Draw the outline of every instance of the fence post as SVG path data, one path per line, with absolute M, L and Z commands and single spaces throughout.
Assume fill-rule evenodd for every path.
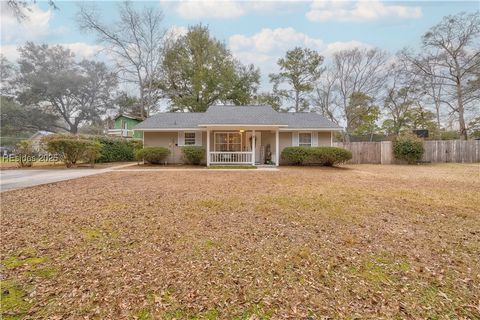
M 392 142 L 390 141 L 381 141 L 381 164 L 391 164 L 393 163 L 392 150 Z

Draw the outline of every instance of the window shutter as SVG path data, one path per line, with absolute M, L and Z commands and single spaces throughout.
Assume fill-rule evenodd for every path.
M 311 133 L 311 139 L 312 145 L 313 147 L 317 147 L 318 145 L 318 131 L 317 133 L 316 131 Z
M 292 146 L 299 146 L 299 136 L 298 132 L 292 132 Z
M 196 131 L 195 134 L 195 145 L 197 146 L 201 146 L 202 144 L 202 131 Z
M 178 134 L 178 140 L 177 142 L 178 146 L 183 146 L 184 144 L 184 131 L 179 131 Z

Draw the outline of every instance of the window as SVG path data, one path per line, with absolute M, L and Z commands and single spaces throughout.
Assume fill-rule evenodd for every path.
M 299 146 L 311 147 L 311 133 L 299 133 Z
M 241 151 L 242 139 L 241 134 L 237 132 L 232 132 L 230 133 L 215 133 L 215 151 L 230 152 L 237 152 Z
M 195 132 L 185 132 L 184 135 L 184 145 L 195 145 L 196 143 L 196 141 Z

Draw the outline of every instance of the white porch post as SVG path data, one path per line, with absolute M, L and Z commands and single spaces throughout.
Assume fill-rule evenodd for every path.
M 255 155 L 256 145 L 256 141 L 255 130 L 252 130 L 252 165 L 255 165 Z
M 276 140 L 275 157 L 275 165 L 278 166 L 279 166 L 279 161 L 280 157 L 279 152 L 280 154 L 279 145 L 279 128 L 277 128 L 276 133 Z
M 207 126 L 207 149 L 206 151 L 207 155 L 206 153 L 207 161 L 207 166 L 211 165 L 210 164 L 210 130 Z

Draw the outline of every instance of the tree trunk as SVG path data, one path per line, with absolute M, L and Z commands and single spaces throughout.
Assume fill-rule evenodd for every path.
M 458 62 L 455 58 L 456 78 L 456 85 L 457 101 L 457 105 L 459 121 L 460 133 L 461 137 L 464 141 L 468 139 L 465 122 L 464 115 L 464 113 L 463 96 L 461 78 L 460 73 L 461 75 L 460 67 Z
M 72 134 L 77 134 L 78 132 L 78 125 L 72 124 L 71 124 L 69 128 L 69 132 Z
M 463 140 L 467 140 L 468 138 L 465 122 L 464 116 L 464 112 L 463 97 L 460 79 L 457 78 L 456 88 L 457 94 L 457 102 L 458 106 L 457 107 L 458 111 L 459 123 L 460 135 Z
M 299 92 L 297 89 L 295 92 L 295 112 L 299 112 Z

